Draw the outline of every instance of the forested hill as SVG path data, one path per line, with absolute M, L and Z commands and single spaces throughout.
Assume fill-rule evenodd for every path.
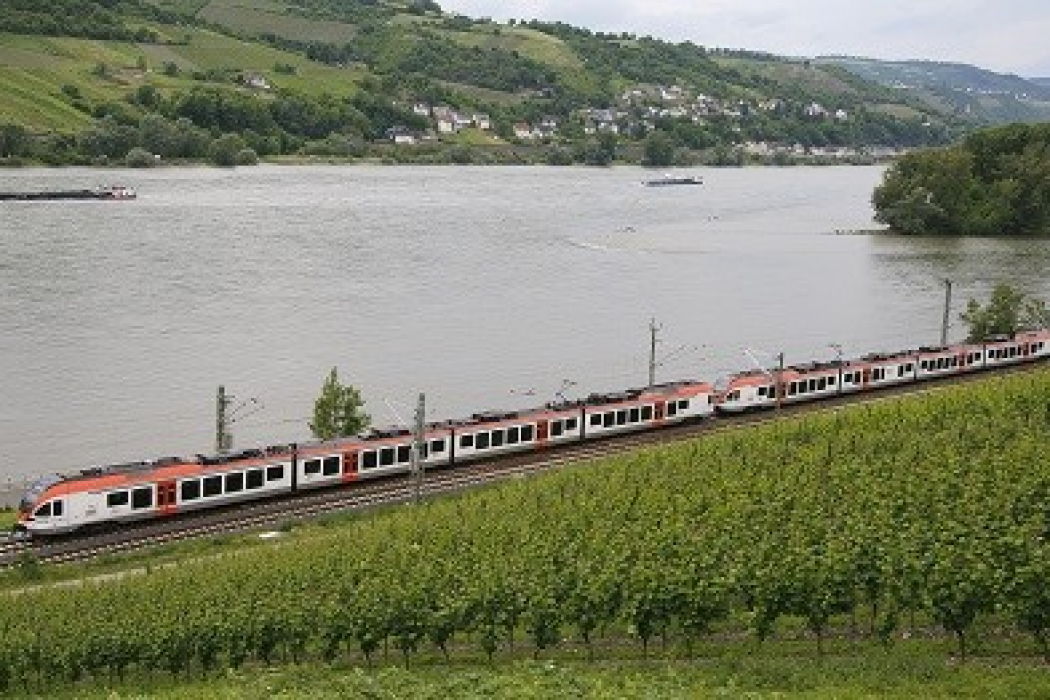
M 557 23 L 518 21 L 503 24 L 446 13 L 432 0 L 53 0 L 5 0 L 0 19 L 0 157 L 6 161 L 94 162 L 127 158 L 135 147 L 136 163 L 152 162 L 149 157 L 223 160 L 279 155 L 472 160 L 491 158 L 604 163 L 616 158 L 666 164 L 677 162 L 739 163 L 749 158 L 784 162 L 797 157 L 861 157 L 884 148 L 946 143 L 969 127 L 950 110 L 857 76 L 840 67 L 749 52 L 717 50 L 628 34 L 605 34 Z
M 959 117 L 976 123 L 1050 120 L 1050 80 L 1028 79 L 1015 75 L 1003 74 L 960 63 L 925 61 L 883 61 L 866 58 L 834 56 L 816 59 L 820 64 L 841 66 L 868 80 L 912 94 L 935 108 L 954 111 Z

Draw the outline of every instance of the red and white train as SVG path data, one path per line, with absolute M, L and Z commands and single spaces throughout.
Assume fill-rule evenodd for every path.
M 999 338 L 984 344 L 963 344 L 793 366 L 775 370 L 742 372 L 732 377 L 721 391 L 707 382 L 683 381 L 591 397 L 517 412 L 492 412 L 426 426 L 421 461 L 423 468 L 446 467 L 504 454 L 539 449 L 710 417 L 814 400 L 831 396 L 1039 360 L 1050 355 L 1050 330 L 1042 329 Z M 335 441 L 276 446 L 224 455 L 175 458 L 87 469 L 75 475 L 45 477 L 31 486 L 20 501 L 17 528 L 34 536 L 56 535 L 94 527 L 168 516 L 309 489 L 328 487 L 409 471 L 414 437 L 408 429 L 393 428 Z

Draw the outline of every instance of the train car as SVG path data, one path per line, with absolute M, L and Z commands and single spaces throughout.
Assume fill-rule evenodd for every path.
M 590 438 L 661 427 L 668 424 L 709 417 L 714 413 L 714 388 L 707 382 L 683 381 L 656 385 L 652 387 L 612 393 L 592 395 L 585 400 L 585 435 Z
M 179 513 L 265 497 L 292 489 L 294 458 L 291 450 L 284 452 L 272 448 L 266 451 L 252 450 L 220 457 L 198 457 L 192 461 L 174 458 L 85 469 L 76 475 L 44 477 L 29 488 L 19 506 L 18 527 L 35 535 L 59 535 L 90 527 L 174 515 Z
M 844 362 L 835 361 L 823 363 L 812 363 L 768 370 L 752 370 L 740 373 L 731 377 L 725 387 L 718 395 L 716 401 L 718 412 L 729 414 L 774 407 L 785 404 L 801 402 L 838 394 L 844 378 L 843 373 Z

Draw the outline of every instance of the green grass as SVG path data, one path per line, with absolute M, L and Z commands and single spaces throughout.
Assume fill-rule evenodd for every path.
M 835 94 L 856 95 L 856 88 L 832 73 L 817 66 L 807 66 L 803 63 L 782 61 L 763 61 L 745 58 L 716 56 L 712 59 L 724 67 L 733 68 L 743 73 L 761 76 L 785 85 L 802 86 Z
M 0 122 L 30 124 L 34 127 L 66 132 L 82 129 L 91 125 L 94 121 L 92 117 L 76 109 L 60 95 L 61 76 L 47 72 L 39 74 L 21 69 L 15 69 L 0 65 L 0 93 L 5 96 L 0 102 Z
M 339 96 L 353 94 L 366 71 L 359 67 L 341 68 L 315 63 L 302 56 L 209 31 L 191 28 L 166 29 L 179 44 L 137 44 L 84 39 L 0 34 L 0 122 L 19 123 L 33 129 L 72 132 L 89 127 L 95 119 L 76 108 L 62 90 L 64 86 L 74 86 L 91 105 L 106 101 L 119 101 L 143 84 L 151 84 L 165 92 L 188 90 L 201 83 L 192 79 L 192 73 L 213 70 L 248 71 L 264 75 L 273 86 L 316 95 L 327 92 Z M 166 63 L 173 63 L 183 72 L 177 77 L 166 76 L 160 70 Z M 295 68 L 294 74 L 276 73 L 274 68 L 278 65 L 289 65 Z M 107 75 L 97 75 L 96 68 L 103 63 L 108 68 Z M 144 58 L 148 70 L 144 73 L 139 66 Z
M 510 52 L 515 52 L 541 63 L 562 68 L 581 68 L 583 63 L 573 50 L 561 39 L 527 28 L 481 25 L 468 32 L 445 32 L 449 37 L 462 45 L 487 49 L 495 48 Z
M 236 700 L 252 698 L 312 699 L 373 698 L 546 700 L 552 698 L 584 698 L 598 700 L 692 700 L 700 698 L 988 698 L 1044 698 L 1050 695 L 1050 674 L 1037 664 L 991 661 L 954 665 L 926 652 L 920 644 L 856 657 L 828 657 L 821 661 L 784 655 L 774 650 L 747 651 L 739 648 L 718 657 L 690 660 L 625 658 L 588 662 L 577 659 L 517 660 L 488 664 L 457 660 L 428 659 L 407 669 L 387 660 L 371 667 L 313 664 L 272 667 L 250 667 L 203 680 L 182 683 L 165 678 L 135 679 L 112 686 L 46 693 L 48 697 L 116 700 L 143 697 L 173 700 L 205 698 Z
M 211 0 L 198 13 L 198 17 L 214 23 L 229 27 L 236 31 L 255 36 L 268 33 L 299 41 L 317 41 L 338 44 L 350 42 L 356 37 L 357 31 L 354 25 L 342 22 L 307 19 L 286 13 L 288 8 L 278 3 L 245 3 L 241 0 Z
M 0 510 L 0 530 L 8 530 L 16 523 L 16 513 L 10 509 Z

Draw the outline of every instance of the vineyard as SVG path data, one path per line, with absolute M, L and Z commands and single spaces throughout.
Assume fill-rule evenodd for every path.
M 186 678 L 260 662 L 371 659 L 389 649 L 409 664 L 422 653 L 471 653 L 484 660 L 512 648 L 543 655 L 569 645 L 598 655 L 608 644 L 636 644 L 639 656 L 668 643 L 685 650 L 712 642 L 711 631 L 733 629 L 761 640 L 773 637 L 784 619 L 802 626 L 817 658 L 831 636 L 848 627 L 875 645 L 887 643 L 918 618 L 950 637 L 961 659 L 979 641 L 983 617 L 1030 640 L 1031 653 L 1050 656 L 1050 439 L 1050 373 L 1039 371 L 918 398 L 887 401 L 718 435 L 358 520 L 338 530 L 124 579 L 6 596 L 0 611 L 0 691 L 38 692 L 79 682 L 113 679 L 144 671 Z

